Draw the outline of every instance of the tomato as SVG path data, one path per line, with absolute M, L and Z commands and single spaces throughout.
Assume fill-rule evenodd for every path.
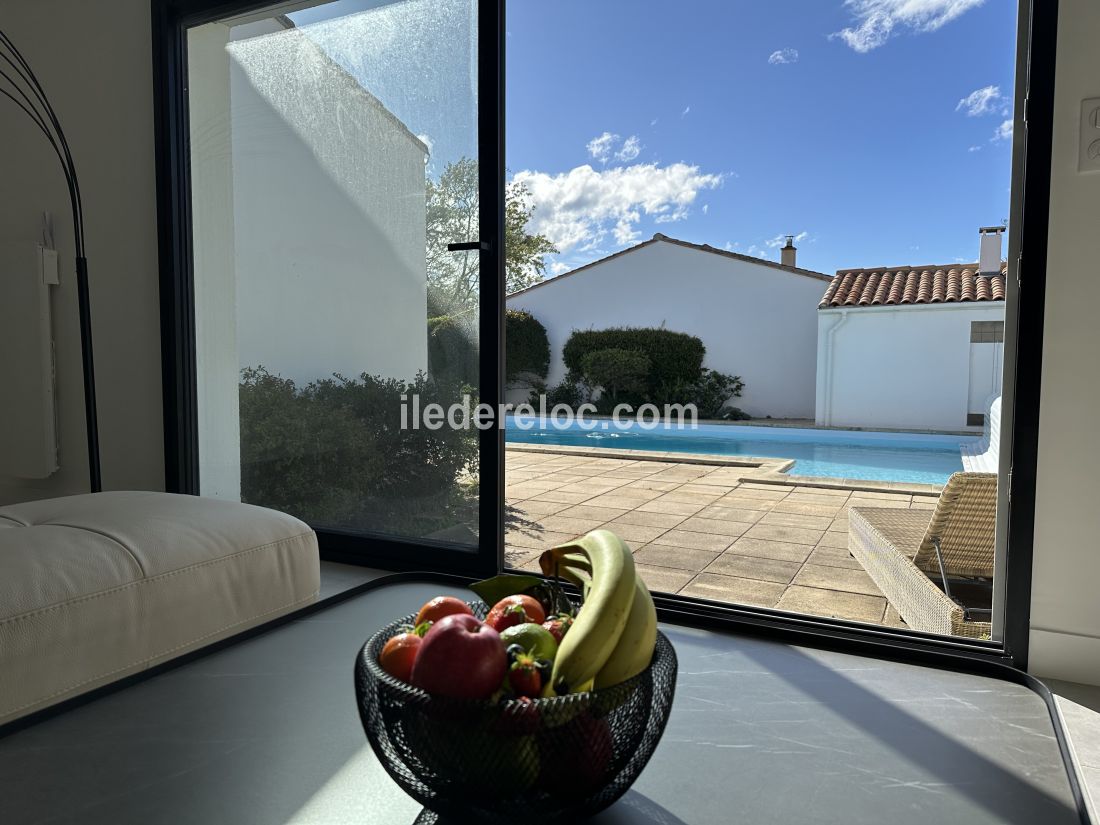
M 449 596 L 438 596 L 423 605 L 417 615 L 413 624 L 417 626 L 425 622 L 436 622 L 449 615 L 460 614 L 473 615 L 472 609 L 464 602 L 457 598 Z
M 486 623 L 499 632 L 514 625 L 530 622 L 541 625 L 545 618 L 545 612 L 540 602 L 533 597 L 521 594 L 517 594 L 503 598 L 495 604 L 486 618 Z
M 398 634 L 388 640 L 379 656 L 379 664 L 389 675 L 406 682 L 410 682 L 413 664 L 422 642 L 422 638 L 414 632 Z

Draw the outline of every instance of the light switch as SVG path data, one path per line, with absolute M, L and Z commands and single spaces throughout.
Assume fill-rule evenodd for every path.
M 1100 98 L 1093 98 L 1082 101 L 1080 119 L 1079 156 L 1078 171 L 1082 173 L 1087 172 L 1100 172 Z

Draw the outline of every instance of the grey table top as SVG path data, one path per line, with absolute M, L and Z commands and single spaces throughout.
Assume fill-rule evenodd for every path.
M 681 668 L 674 708 L 662 743 L 632 790 L 595 823 L 914 823 L 1081 823 L 1046 704 L 1027 687 L 985 677 L 667 625 L 664 630 L 677 649 Z M 373 631 L 438 593 L 463 593 L 439 584 L 401 583 L 383 586 L 0 739 L 0 822 L 9 825 L 36 823 L 231 823 L 235 825 L 286 823 L 414 823 L 422 809 L 393 783 L 375 758 L 359 725 L 351 671 L 357 649 Z

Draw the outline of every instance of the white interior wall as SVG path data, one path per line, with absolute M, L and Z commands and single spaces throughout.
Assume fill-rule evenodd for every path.
M 546 327 L 551 347 L 550 386 L 558 384 L 566 372 L 560 356 L 564 345 L 574 329 L 599 329 L 621 326 L 659 327 L 700 336 L 706 347 L 705 367 L 741 376 L 745 383 L 744 395 L 731 403 L 756 416 L 808 418 L 813 414 L 816 334 L 815 310 L 829 282 L 665 242 L 657 242 L 591 267 L 586 270 L 509 297 L 507 308 L 528 310 Z
M 953 430 L 980 429 L 966 427 L 971 381 L 971 321 L 1003 321 L 1004 302 L 988 303 L 947 304 L 924 306 L 836 308 L 818 311 L 817 374 L 816 422 L 821 425 L 884 428 Z M 987 398 L 997 387 L 990 385 L 981 395 Z
M 1096 507 L 1100 496 L 1100 442 L 1096 425 L 1100 402 L 1100 371 L 1097 367 L 1100 337 L 1096 314 L 1100 301 L 1100 233 L 1096 232 L 1100 206 L 1100 173 L 1077 173 L 1078 124 L 1082 99 L 1100 97 L 1100 5 L 1092 0 L 1063 0 L 1060 4 L 1049 231 L 1034 543 L 1029 669 L 1039 675 L 1100 685 L 1100 507 Z M 1026 270 L 1022 298 L 1026 300 Z
M 69 0 L 3 0 L 0 23 L 27 59 L 49 96 L 71 144 L 84 198 L 104 486 L 109 489 L 163 489 L 164 477 L 151 56 L 149 0 L 114 0 L 110 3 L 74 3 Z M 86 492 L 88 484 L 81 367 L 70 205 L 59 164 L 41 135 L 7 99 L 0 100 L 2 139 L 0 158 L 0 274 L 23 269 L 33 260 L 34 245 L 40 240 L 41 210 L 52 211 L 61 263 L 61 285 L 53 290 L 60 451 L 58 472 L 43 480 L 0 479 L 0 501 L 8 502 Z

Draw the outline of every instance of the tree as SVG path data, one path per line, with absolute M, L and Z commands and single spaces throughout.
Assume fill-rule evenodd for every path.
M 448 252 L 447 244 L 475 239 L 478 235 L 478 162 L 471 158 L 463 158 L 446 166 L 436 182 L 429 179 L 427 185 L 427 257 L 428 277 L 434 305 L 432 315 L 442 311 L 450 313 L 476 307 L 479 284 L 479 260 L 475 253 Z M 558 251 L 547 237 L 527 230 L 535 209 L 528 204 L 530 194 L 524 185 L 512 183 L 505 187 L 505 253 L 506 291 L 511 292 L 541 281 L 545 271 L 544 257 Z

